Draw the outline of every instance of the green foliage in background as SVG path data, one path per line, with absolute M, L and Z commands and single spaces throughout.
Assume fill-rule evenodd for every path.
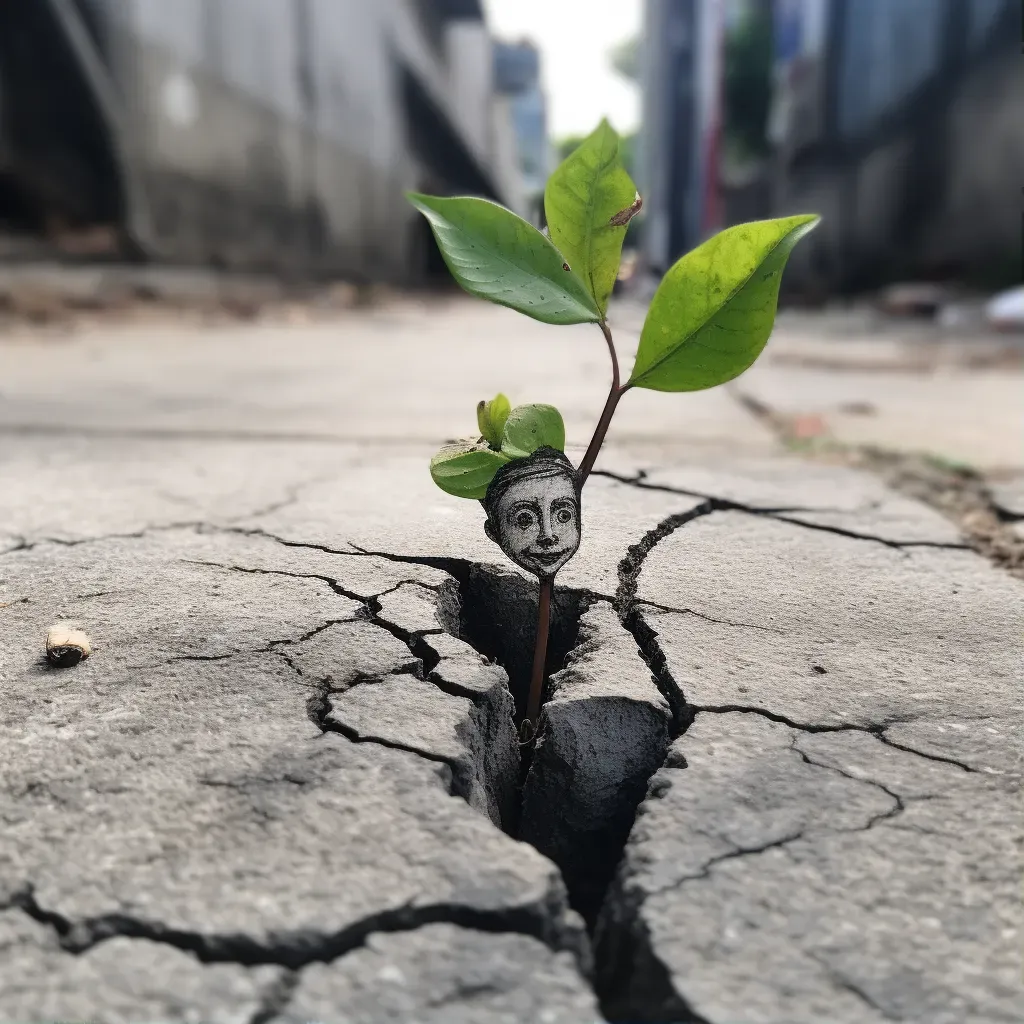
M 694 391 L 717 386 L 738 376 L 758 358 L 773 329 L 782 274 L 793 247 L 819 222 L 816 215 L 802 215 L 743 224 L 726 229 L 680 259 L 663 278 L 648 309 L 632 374 L 619 387 L 617 360 L 607 319 L 608 301 L 617 275 L 627 226 L 640 207 L 640 198 L 623 163 L 621 141 L 605 121 L 569 153 L 547 183 L 545 201 L 550 237 L 496 203 L 472 197 L 444 198 L 410 194 L 410 202 L 427 217 L 452 276 L 469 292 L 550 324 L 597 323 L 606 337 L 615 368 L 612 392 L 579 473 L 581 487 L 599 450 L 619 398 L 633 387 L 659 391 Z M 462 497 L 482 499 L 497 470 L 511 459 L 526 457 L 542 445 L 564 450 L 565 430 L 559 411 L 543 404 L 512 407 L 504 395 L 477 406 L 479 437 L 444 447 L 431 462 L 432 479 L 446 492 Z

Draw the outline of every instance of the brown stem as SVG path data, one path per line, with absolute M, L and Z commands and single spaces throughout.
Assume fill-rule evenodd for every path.
M 620 378 L 618 360 L 612 336 L 606 322 L 602 321 L 599 325 L 604 335 L 612 361 L 612 383 L 607 400 L 586 453 L 577 471 L 578 486 L 582 488 L 593 468 L 600 450 L 603 444 L 618 402 L 622 395 L 629 389 L 630 384 L 620 388 Z
M 523 724 L 523 737 L 528 741 L 535 737 L 541 709 L 550 621 L 550 608 L 554 579 L 548 578 L 540 581 L 537 631 L 530 689 L 526 714 Z M 612 363 L 612 381 L 609 395 L 586 453 L 577 471 L 578 486 L 582 488 L 592 470 L 604 441 L 618 402 L 631 385 L 620 386 L 620 375 L 618 361 L 613 339 L 606 322 L 602 321 L 599 325 L 605 337 Z
M 550 609 L 553 584 L 553 579 L 549 578 L 540 581 L 537 630 L 532 675 L 525 722 L 530 723 L 531 732 L 535 733 L 540 714 L 550 622 Z

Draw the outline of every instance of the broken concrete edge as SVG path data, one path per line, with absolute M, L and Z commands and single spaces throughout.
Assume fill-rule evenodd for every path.
M 62 950 L 78 956 L 113 938 L 143 939 L 185 951 L 204 964 L 228 963 L 249 967 L 272 965 L 296 972 L 313 963 L 333 963 L 363 946 L 372 934 L 409 932 L 433 924 L 444 923 L 479 932 L 497 934 L 518 934 L 537 940 L 555 952 L 570 952 L 585 978 L 592 977 L 592 960 L 586 935 L 574 915 L 567 915 L 562 892 L 550 887 L 542 900 L 532 905 L 491 910 L 455 903 L 404 905 L 369 915 L 332 934 L 318 934 L 307 931 L 277 934 L 270 945 L 240 934 L 207 934 L 170 928 L 160 923 L 119 913 L 90 919 L 70 920 L 39 904 L 31 887 L 12 893 L 0 909 L 15 909 L 57 932 Z
M 623 628 L 610 602 L 596 602 L 580 617 L 579 642 L 569 656 L 566 667 L 551 678 L 548 699 L 543 706 L 538 738 L 523 790 L 519 836 L 558 864 L 569 890 L 571 903 L 592 926 L 621 858 L 639 803 L 644 798 L 649 778 L 662 764 L 667 752 L 672 721 L 669 708 L 637 650 L 633 637 Z
M 417 580 L 404 580 L 384 591 L 370 596 L 348 592 L 337 580 L 325 575 L 247 568 L 242 566 L 220 565 L 226 571 L 249 572 L 317 579 L 330 584 L 336 593 L 361 604 L 356 619 L 343 619 L 322 625 L 299 640 L 274 641 L 275 652 L 287 660 L 287 647 L 339 623 L 361 621 L 385 631 L 409 647 L 411 659 L 404 673 L 424 681 L 428 680 L 444 691 L 468 700 L 486 702 L 486 694 L 493 693 L 498 685 L 507 692 L 507 678 L 501 669 L 482 658 L 448 632 L 455 627 L 451 604 L 455 584 L 447 582 L 437 587 L 426 586 Z M 714 507 L 669 517 L 632 548 L 620 567 L 620 589 L 616 596 L 616 613 L 629 630 L 640 652 L 650 668 L 660 691 L 647 693 L 636 705 L 671 705 L 674 715 L 670 733 L 680 734 L 700 714 L 745 712 L 762 716 L 808 732 L 851 730 L 872 732 L 884 743 L 885 723 L 873 728 L 857 726 L 817 727 L 788 722 L 766 709 L 752 708 L 702 708 L 689 705 L 682 690 L 670 673 L 661 652 L 657 633 L 649 621 L 651 610 L 662 610 L 636 601 L 636 582 L 647 554 L 664 538 L 699 515 L 717 511 Z M 38 912 L 47 922 L 64 931 L 66 942 L 83 949 L 114 935 L 136 934 L 143 939 L 159 935 L 186 943 L 198 943 L 199 955 L 217 961 L 220 956 L 267 956 L 267 946 L 253 953 L 242 938 L 240 947 L 232 944 L 237 937 L 194 937 L 189 933 L 171 933 L 145 923 L 117 917 L 107 917 L 85 922 L 59 922 L 39 907 L 28 912 Z M 365 935 L 376 931 L 410 930 L 435 920 L 475 927 L 479 930 L 514 931 L 520 928 L 509 925 L 514 915 L 504 909 L 485 919 L 476 908 L 469 908 L 467 917 L 462 917 L 462 909 L 446 904 L 424 910 L 420 908 L 388 911 L 344 930 L 347 936 L 365 929 L 365 934 L 351 939 L 339 940 L 338 936 L 316 937 L 312 945 L 319 949 L 340 941 L 346 949 L 348 941 L 365 942 Z M 587 659 L 593 633 L 598 632 L 593 625 L 597 618 L 610 616 L 609 605 L 597 606 L 595 595 L 583 595 L 581 607 L 588 607 L 583 616 L 589 623 L 580 622 L 580 640 L 571 652 L 565 675 L 554 677 L 546 712 L 550 721 L 555 722 L 561 706 L 584 707 L 583 701 L 601 700 L 609 695 L 582 692 L 574 698 L 570 678 Z M 585 938 L 575 942 L 559 937 L 564 916 L 564 900 L 560 910 L 553 905 L 551 909 L 558 917 L 541 915 L 532 919 L 528 913 L 523 933 L 544 938 L 550 948 L 576 947 L 574 954 L 583 962 L 588 959 Z M 386 600 L 400 594 L 404 597 L 416 595 L 437 608 L 438 626 L 420 621 L 411 624 L 385 607 Z M 348 735 L 348 739 L 360 742 L 378 742 L 442 764 L 452 780 L 463 762 L 457 763 L 410 745 L 397 745 L 382 737 Z M 489 680 L 482 688 L 483 698 L 475 685 L 459 678 L 453 668 L 464 655 L 471 662 L 473 672 L 485 670 Z M 308 954 L 308 937 L 300 936 L 298 940 L 286 939 L 284 956 L 292 958 L 292 962 L 304 962 Z M 655 774 L 660 767 L 677 768 L 686 765 L 683 757 L 664 756 L 667 739 L 664 744 L 657 744 L 662 751 L 661 762 L 652 764 L 650 771 Z M 617 894 L 605 903 L 603 919 L 629 908 L 625 898 Z M 508 701 L 502 710 L 492 706 L 486 712 L 484 718 L 510 720 Z M 489 573 L 489 568 L 466 564 L 457 567 L 463 576 Z M 441 569 L 440 559 L 423 560 L 396 556 L 390 560 L 429 565 Z M 680 1002 L 672 1010 L 683 1019 L 698 1019 Z M 333 550 L 329 553 L 348 556 L 356 553 L 372 557 L 383 557 L 374 553 Z M 658 786 L 657 780 L 647 787 L 647 799 L 656 799 Z M 467 788 L 464 775 L 458 791 L 453 789 L 456 795 L 466 799 Z M 943 758 L 932 757 L 972 772 L 972 767 Z M 307 951 L 296 956 L 291 950 L 296 942 Z M 630 832 L 628 825 L 621 839 L 620 855 Z M 478 763 L 480 752 L 478 747 L 469 759 L 469 763 Z M 309 962 L 320 962 L 323 956 L 317 952 Z M 651 991 L 657 991 L 657 978 L 651 978 Z M 20 904 L 23 910 L 32 906 L 26 898 Z M 365 678 L 359 684 L 372 684 L 373 679 Z M 280 963 L 277 958 L 258 962 Z M 606 623 L 604 628 L 613 630 L 614 623 Z M 675 998 L 671 993 L 665 992 L 664 999 Z M 600 964 L 605 965 L 605 955 L 601 954 Z M 388 675 L 393 676 L 404 674 L 399 670 Z M 743 623 L 728 623 L 742 628 Z M 619 704 L 621 695 L 613 694 Z M 289 546 L 307 546 L 292 542 Z M 507 769 L 499 769 L 499 774 L 507 773 Z M 84 940 L 71 937 L 86 935 Z M 534 781 L 542 775 L 539 769 Z M 687 609 L 672 609 L 678 613 Z M 645 796 L 642 791 L 637 802 Z

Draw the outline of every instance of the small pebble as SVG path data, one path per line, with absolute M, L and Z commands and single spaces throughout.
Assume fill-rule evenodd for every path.
M 88 636 L 82 631 L 63 624 L 58 624 L 49 629 L 46 639 L 46 656 L 49 663 L 54 666 L 63 668 L 75 666 L 91 654 L 91 644 Z

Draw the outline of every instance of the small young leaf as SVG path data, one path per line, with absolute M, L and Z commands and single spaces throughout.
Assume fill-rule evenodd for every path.
M 493 450 L 486 444 L 476 441 L 462 441 L 442 447 L 432 459 L 430 465 L 431 478 L 442 490 L 454 496 L 473 499 L 482 499 L 497 470 L 511 459 L 504 454 Z
M 459 284 L 471 294 L 514 309 L 542 322 L 561 325 L 601 321 L 601 313 L 582 281 L 573 273 L 564 269 L 565 259 L 548 238 L 526 221 L 496 203 L 473 197 L 444 198 L 408 193 L 407 198 L 428 220 L 447 266 Z
M 641 335 L 636 361 L 628 384 L 657 391 L 692 391 L 713 387 L 734 378 L 750 367 L 764 348 L 774 324 L 782 272 L 795 244 L 815 227 L 820 218 L 815 215 L 803 215 L 745 224 L 726 229 L 683 257 L 668 271 L 655 293 Z
M 477 416 L 478 426 L 482 435 L 494 450 L 500 450 L 505 423 L 511 411 L 511 406 L 508 398 L 503 394 L 499 394 L 489 402 L 481 401 L 477 407 Z
M 541 447 L 551 447 L 563 452 L 565 443 L 565 432 L 563 420 L 558 410 L 552 406 L 540 404 L 521 405 L 512 410 L 505 425 L 501 449 L 502 453 L 510 458 L 525 458 Z
M 604 119 L 600 125 L 552 174 L 545 189 L 545 211 L 552 240 L 586 286 L 604 316 L 619 269 L 622 246 L 628 222 L 641 206 L 635 186 L 619 161 L 619 137 Z

